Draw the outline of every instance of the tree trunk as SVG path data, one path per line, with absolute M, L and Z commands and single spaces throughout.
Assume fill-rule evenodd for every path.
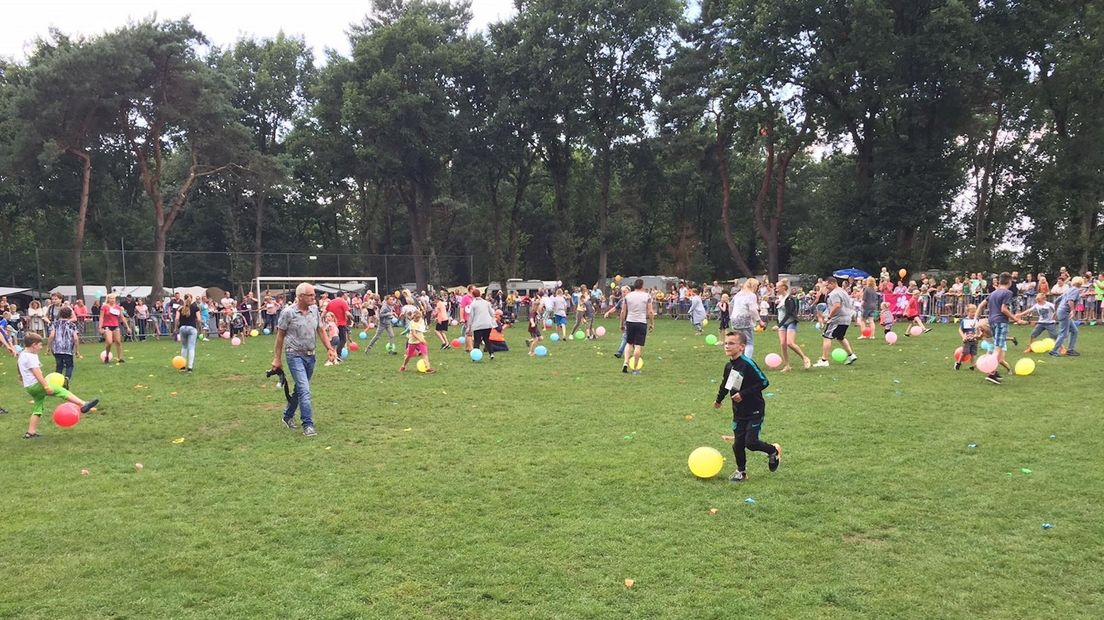
M 78 299 L 84 299 L 83 282 L 83 274 L 81 256 L 85 232 L 90 190 L 91 158 L 86 152 L 76 149 L 71 149 L 68 151 L 81 159 L 82 167 L 82 184 L 76 229 L 73 247 L 72 256 L 74 274 L 75 294 Z
M 991 265 L 991 242 L 989 238 L 990 232 L 990 190 L 997 139 L 1002 122 L 1004 106 L 1002 101 L 997 101 L 996 117 L 988 137 L 982 159 L 982 168 L 979 182 L 976 188 L 975 235 L 974 243 L 976 260 L 975 268 L 986 268 Z
M 612 173 L 612 154 L 609 145 L 605 144 L 601 150 L 599 179 L 600 183 L 600 195 L 598 243 L 599 254 L 598 275 L 598 287 L 604 290 L 606 286 L 606 278 L 608 271 L 608 250 L 609 244 L 608 227 L 611 179 Z
M 253 276 L 254 280 L 262 276 L 262 236 L 266 198 L 264 192 L 258 191 L 255 195 L 254 205 L 256 210 L 255 219 L 254 252 L 254 259 Z
M 571 281 L 575 273 L 575 241 L 569 207 L 568 185 L 571 161 L 569 147 L 557 141 L 546 144 L 545 152 L 548 171 L 553 183 L 555 209 L 558 221 L 552 249 L 553 261 L 557 279 L 564 282 Z
M 731 191 L 727 157 L 728 153 L 727 140 L 722 139 L 722 133 L 720 129 L 720 120 L 718 119 L 718 129 L 713 151 L 722 187 L 722 195 L 721 216 L 724 239 L 732 257 L 743 274 L 749 278 L 753 275 L 749 266 L 743 257 L 735 241 L 732 231 L 730 216 L 730 195 Z

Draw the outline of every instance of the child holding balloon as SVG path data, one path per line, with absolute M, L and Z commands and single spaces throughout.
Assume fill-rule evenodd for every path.
M 33 439 L 42 436 L 36 431 L 44 408 L 44 403 L 47 396 L 55 395 L 68 401 L 80 407 L 81 413 L 86 413 L 98 404 L 98 398 L 86 402 L 67 390 L 61 385 L 50 385 L 46 380 L 41 371 L 41 364 L 38 354 L 43 347 L 43 339 L 39 334 L 29 333 L 24 336 L 24 350 L 18 354 L 18 367 L 24 388 L 34 401 L 32 412 L 27 431 L 23 436 L 24 439 Z
M 402 364 L 399 369 L 400 372 L 404 372 L 410 359 L 419 355 L 424 362 L 426 373 L 432 373 L 436 371 L 430 366 L 430 362 L 428 354 L 428 346 L 425 339 L 425 333 L 427 329 L 421 310 L 416 309 L 409 314 L 409 321 L 407 325 L 408 333 L 408 343 L 405 356 Z
M 977 307 L 973 304 L 969 304 L 966 309 L 966 316 L 959 321 L 959 328 L 960 336 L 962 341 L 961 352 L 954 364 L 954 370 L 960 370 L 962 362 L 972 360 L 977 357 L 978 341 L 978 320 L 973 317 Z M 974 366 L 969 366 L 972 371 Z
M 779 444 L 767 444 L 759 438 L 765 415 L 765 402 L 762 392 L 770 384 L 764 374 L 752 359 L 744 354 L 747 343 L 746 335 L 739 331 L 730 331 L 725 335 L 724 350 L 729 360 L 725 365 L 723 377 L 713 408 L 719 409 L 724 399 L 729 396 L 732 400 L 734 440 L 733 451 L 738 467 L 729 480 L 733 482 L 742 482 L 748 479 L 746 468 L 746 449 L 759 451 L 768 454 L 768 467 L 772 473 L 779 467 L 782 450 Z

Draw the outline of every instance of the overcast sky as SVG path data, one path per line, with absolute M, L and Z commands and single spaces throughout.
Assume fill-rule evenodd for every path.
M 138 20 L 154 14 L 163 19 L 174 19 L 190 15 L 193 23 L 216 45 L 226 47 L 243 37 L 271 38 L 281 30 L 289 34 L 302 35 L 321 60 L 324 48 L 333 48 L 347 56 L 349 51 L 345 31 L 349 24 L 360 22 L 370 6 L 370 1 L 309 0 L 116 0 L 1 0 L 0 8 L 0 56 L 24 60 L 34 38 L 46 36 L 50 27 L 55 27 L 68 34 L 96 35 L 119 28 L 131 20 Z M 481 29 L 487 24 L 507 19 L 514 14 L 513 0 L 472 0 L 473 27 Z

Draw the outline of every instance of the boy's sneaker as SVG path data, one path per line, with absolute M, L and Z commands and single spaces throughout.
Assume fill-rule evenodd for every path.
M 773 444 L 776 450 L 776 453 L 769 456 L 769 460 L 768 462 L 770 471 L 773 472 L 777 470 L 781 459 L 782 449 L 780 445 L 776 443 Z
M 631 373 L 632 375 L 637 376 L 641 375 L 641 371 L 639 370 L 633 370 Z
M 1008 339 L 1012 342 L 1013 346 L 1018 346 L 1018 339 L 1014 336 L 1009 336 L 1010 337 Z
M 305 425 L 303 428 L 303 434 L 308 437 L 312 437 L 318 435 L 313 425 Z
M 988 375 L 987 375 L 986 379 L 990 382 L 997 385 L 1001 385 L 1002 381 L 1001 377 L 998 373 L 994 372 Z
M 854 363 L 858 359 L 856 355 L 852 354 L 846 359 L 845 363 L 846 365 L 850 365 Z
M 1060 357 L 1060 353 L 1056 350 L 1052 350 L 1047 354 L 1051 357 Z
M 1066 355 L 1074 357 L 1082 355 L 1078 352 L 1078 351 L 1070 349 L 1071 350 L 1067 350 Z
M 954 369 L 956 370 L 960 370 L 961 368 L 961 362 L 956 362 L 954 365 Z
M 81 413 L 87 413 L 93 409 L 99 403 L 99 399 L 95 399 L 86 402 L 80 409 Z
M 612 355 L 614 355 L 614 357 L 619 359 L 622 357 L 622 353 L 620 352 L 616 352 Z
M 748 476 L 746 472 L 737 470 L 730 476 L 729 481 L 736 483 L 743 482 L 747 480 Z
M 294 417 L 288 418 L 284 417 L 286 418 L 282 418 L 283 424 L 289 429 L 294 430 L 298 428 L 294 421 Z
M 830 365 L 828 361 L 824 359 L 820 359 L 815 364 L 814 362 L 813 367 L 820 368 L 825 368 L 830 366 L 828 365 Z
M 621 372 L 626 374 L 629 372 L 627 364 L 626 364 L 622 366 L 622 370 Z

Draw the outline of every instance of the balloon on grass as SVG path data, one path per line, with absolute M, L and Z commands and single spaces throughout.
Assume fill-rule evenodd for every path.
M 253 337 L 258 337 L 259 335 L 259 331 L 256 329 L 254 329 L 250 331 L 250 336 Z
M 416 369 L 421 373 L 426 373 L 428 370 L 428 366 L 424 359 L 419 359 L 416 364 Z
M 547 356 L 548 352 L 547 348 L 542 345 L 538 345 L 540 346 L 535 347 L 534 352 L 537 357 L 543 357 Z
M 72 403 L 66 402 L 58 405 L 54 410 L 52 416 L 56 425 L 60 427 L 69 427 L 73 426 L 79 422 L 81 414 L 78 406 Z
M 997 370 L 999 363 L 996 355 L 989 353 L 979 357 L 976 364 L 977 370 L 986 374 L 989 374 Z
M 178 355 L 173 357 L 171 363 L 173 368 L 177 369 L 181 369 L 185 368 L 186 364 L 186 359 L 182 356 Z
M 365 331 L 361 331 L 358 335 L 359 339 L 362 340 L 366 340 L 368 337 L 368 333 Z
M 861 330 L 861 334 L 864 338 L 868 338 L 872 337 L 873 332 L 872 328 L 867 327 Z
M 643 358 L 638 359 L 634 356 L 629 358 L 628 365 L 631 370 L 641 370 L 644 364 Z
M 885 340 L 887 344 L 892 345 L 896 343 L 898 338 L 896 332 L 887 332 L 885 335 Z
M 560 336 L 558 333 L 555 333 L 551 334 L 550 339 L 552 342 L 556 342 L 560 340 Z
M 454 349 L 459 349 L 462 345 L 460 339 L 456 338 L 457 339 L 454 339 L 450 342 L 450 346 Z
M 912 337 L 920 337 L 923 333 L 923 329 L 919 326 L 915 325 L 910 328 L 909 332 Z
M 343 347 L 340 352 L 340 356 L 343 360 L 344 359 L 348 357 L 350 352 L 348 347 Z
M 577 340 L 582 340 L 586 338 L 585 333 L 583 330 L 579 330 L 574 333 L 574 338 Z
M 724 458 L 722 454 L 714 448 L 702 446 L 692 451 L 688 459 L 688 466 L 693 475 L 701 479 L 708 479 L 717 475 L 722 469 L 724 462 Z
M 242 342 L 240 338 L 236 336 L 234 336 L 231 340 L 231 344 L 236 347 L 241 345 Z
M 831 354 L 832 359 L 837 362 L 844 362 L 847 358 L 847 354 L 845 350 L 841 348 L 835 348 Z
M 993 343 L 987 340 L 983 340 L 980 344 L 981 351 L 990 352 L 993 350 Z
M 473 349 L 470 354 L 470 359 L 474 362 L 480 362 L 483 358 L 483 351 L 479 349 Z
M 264 328 L 263 330 L 263 334 L 265 335 L 269 335 L 271 334 L 271 330 L 268 328 Z
M 769 353 L 765 358 L 765 362 L 768 367 L 772 369 L 776 368 L 782 364 L 782 357 L 775 353 Z
M 595 329 L 595 335 L 598 337 L 602 337 L 606 334 L 606 330 L 604 326 L 600 326 Z
M 100 356 L 101 362 L 109 362 L 113 359 L 113 355 L 107 351 L 101 351 Z
M 1035 371 L 1036 367 L 1035 361 L 1029 358 L 1023 358 L 1018 360 L 1014 367 L 1015 374 L 1019 376 L 1026 376 L 1030 375 Z
M 348 350 L 352 352 L 356 352 L 358 351 L 360 347 L 358 343 L 354 342 L 350 342 L 348 345 Z
M 705 343 L 708 345 L 713 346 L 717 344 L 718 340 L 717 336 L 713 334 L 710 334 L 705 337 Z

